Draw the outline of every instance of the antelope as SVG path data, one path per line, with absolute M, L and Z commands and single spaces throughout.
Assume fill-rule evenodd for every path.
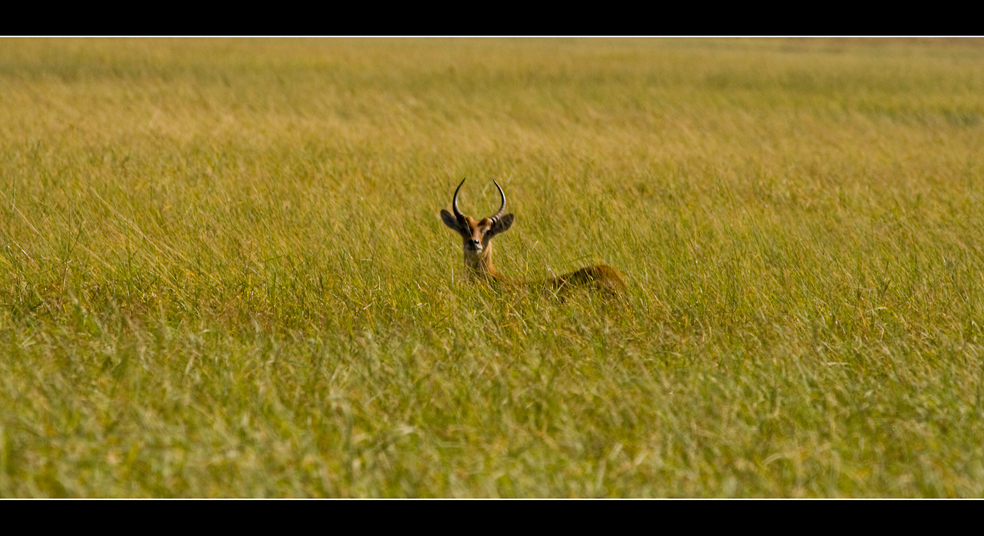
M 493 283 L 528 284 L 535 282 L 518 281 L 505 278 L 493 267 L 491 251 L 491 239 L 509 229 L 512 225 L 515 219 L 513 214 L 505 214 L 506 200 L 503 191 L 496 181 L 493 181 L 501 196 L 501 206 L 493 216 L 479 220 L 463 214 L 458 207 L 458 194 L 465 180 L 463 179 L 456 190 L 452 200 L 453 215 L 446 210 L 441 210 L 441 218 L 445 225 L 461 235 L 463 242 L 464 263 L 466 272 L 471 280 L 479 280 Z M 602 264 L 584 268 L 540 282 L 535 286 L 542 286 L 562 295 L 576 288 L 593 288 L 615 296 L 625 292 L 626 286 L 622 276 L 615 268 Z

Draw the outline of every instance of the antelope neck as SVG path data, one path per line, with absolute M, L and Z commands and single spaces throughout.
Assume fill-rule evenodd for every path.
M 472 276 L 491 277 L 497 279 L 501 277 L 492 264 L 491 249 L 491 244 L 489 244 L 480 251 L 470 251 L 466 249 L 464 253 L 464 258 L 466 267 Z

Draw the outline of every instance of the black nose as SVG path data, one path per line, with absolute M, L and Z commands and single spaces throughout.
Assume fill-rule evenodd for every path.
M 480 241 L 476 239 L 472 239 L 468 242 L 472 245 L 476 246 L 480 244 Z

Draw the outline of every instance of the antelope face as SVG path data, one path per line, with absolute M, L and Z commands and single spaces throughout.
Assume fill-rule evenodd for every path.
M 490 241 L 496 234 L 503 232 L 510 227 L 514 218 L 512 214 L 506 215 L 495 221 L 488 217 L 478 221 L 466 215 L 459 220 L 446 211 L 442 209 L 441 218 L 447 226 L 460 234 L 463 239 L 463 249 L 466 255 L 473 254 L 480 254 L 489 247 Z
M 441 210 L 441 217 L 446 226 L 459 233 L 463 240 L 463 250 L 467 264 L 480 271 L 483 265 L 480 261 L 488 258 L 490 243 L 491 238 L 509 229 L 515 217 L 511 214 L 504 215 L 506 201 L 500 186 L 495 183 L 502 199 L 502 203 L 498 212 L 490 217 L 478 220 L 464 214 L 459 210 L 457 202 L 458 192 L 463 184 L 464 179 L 454 194 L 452 207 L 454 214 Z

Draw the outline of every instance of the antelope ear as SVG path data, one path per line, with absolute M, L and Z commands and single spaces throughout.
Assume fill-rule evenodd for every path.
M 492 226 L 490 230 L 494 234 L 499 234 L 504 232 L 510 228 L 513 223 L 514 219 L 514 214 L 508 214 L 498 219 Z
M 441 218 L 445 225 L 455 231 L 461 233 L 461 227 L 456 218 L 450 213 L 446 210 L 441 210 Z

